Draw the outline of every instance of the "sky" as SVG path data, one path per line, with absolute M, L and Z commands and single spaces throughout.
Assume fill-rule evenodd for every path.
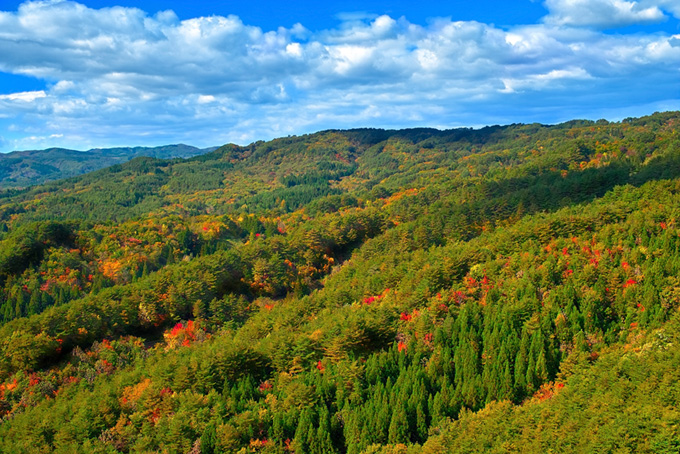
M 429 127 L 448 128 L 535 122 L 549 124 L 576 119 L 606 119 L 614 121 L 664 110 L 680 110 L 680 0 L 595 0 L 357 1 L 329 2 L 138 0 L 26 1 L 0 0 L 0 152 L 55 147 L 78 149 L 117 146 L 152 146 L 177 143 L 206 147 L 232 142 L 240 144 L 327 129 Z

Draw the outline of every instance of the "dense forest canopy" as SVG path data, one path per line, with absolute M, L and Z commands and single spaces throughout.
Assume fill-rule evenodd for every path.
M 166 160 L 144 157 L 73 178 L 0 193 L 0 452 L 337 453 L 536 452 L 676 452 L 680 447 L 679 323 L 680 289 L 680 111 L 615 122 L 578 120 L 554 126 L 518 124 L 477 129 L 333 130 L 242 146 L 228 145 L 194 158 Z

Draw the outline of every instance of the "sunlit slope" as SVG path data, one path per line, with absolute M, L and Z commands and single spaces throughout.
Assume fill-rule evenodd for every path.
M 464 425 L 501 453 L 504 439 L 518 447 L 531 431 L 513 429 L 549 407 L 551 425 L 531 449 L 558 448 L 549 433 L 564 439 L 570 452 L 595 445 L 577 434 L 592 427 L 566 406 L 568 393 L 597 397 L 603 404 L 589 409 L 589 421 L 609 420 L 629 406 L 603 391 L 611 365 L 637 352 L 656 352 L 625 365 L 641 386 L 626 388 L 632 402 L 661 399 L 668 410 L 646 427 L 620 429 L 619 435 L 630 434 L 628 448 L 647 449 L 672 427 L 675 394 L 653 391 L 648 364 L 659 362 L 659 373 L 671 389 L 676 385 L 670 371 L 676 312 L 680 302 L 678 212 L 680 193 L 677 112 L 614 123 L 578 121 L 556 126 L 516 125 L 478 130 L 330 131 L 238 147 L 231 145 L 190 160 L 141 159 L 73 179 L 5 196 L 0 207 L 5 230 L 0 247 L 0 275 L 3 284 L 0 337 L 1 411 L 0 437 L 7 452 L 225 452 L 360 452 L 374 450 L 466 449 L 472 438 L 456 435 Z M 646 347 L 656 336 L 666 343 Z M 507 415 L 508 426 L 493 429 Z

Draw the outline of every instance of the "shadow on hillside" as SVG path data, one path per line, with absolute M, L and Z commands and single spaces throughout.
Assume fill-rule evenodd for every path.
M 523 207 L 524 212 L 550 211 L 574 204 L 588 202 L 600 197 L 617 186 L 629 184 L 638 187 L 650 181 L 680 178 L 680 155 L 669 155 L 655 159 L 636 172 L 632 166 L 627 164 L 616 164 L 596 169 L 586 169 L 580 172 L 570 172 L 563 177 L 559 171 L 550 171 L 539 175 L 485 183 L 482 189 L 487 198 L 501 200 L 509 207 Z

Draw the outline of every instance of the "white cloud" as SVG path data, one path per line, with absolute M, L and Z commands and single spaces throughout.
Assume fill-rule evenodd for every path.
M 631 20 L 656 21 L 658 11 L 671 11 L 678 1 L 665 0 L 632 2 L 596 0 L 589 1 L 547 0 L 550 14 L 542 24 L 518 26 L 505 30 L 487 24 L 437 19 L 424 26 L 386 16 L 349 18 L 336 29 L 313 33 L 299 25 L 266 33 L 241 21 L 237 16 L 197 18 L 181 21 L 170 10 L 151 16 L 138 9 L 116 7 L 97 10 L 69 1 L 24 3 L 17 12 L 0 12 L 0 70 L 49 80 L 46 90 L 0 95 L 0 135 L 8 117 L 15 128 L 11 137 L 43 137 L 46 142 L 51 134 L 64 134 L 57 141 L 79 140 L 85 146 L 185 142 L 208 146 L 232 140 L 240 142 L 337 127 L 439 125 L 450 126 L 521 121 L 558 121 L 602 111 L 603 104 L 626 116 L 639 113 L 624 110 L 659 103 L 677 106 L 680 37 L 661 34 L 609 35 L 592 28 Z M 612 12 L 614 20 L 594 18 L 597 12 Z
M 199 95 L 196 102 L 199 104 L 206 104 L 211 103 L 215 101 L 215 97 L 212 95 Z
M 46 97 L 46 94 L 44 90 L 38 91 L 19 92 L 4 95 L 0 95 L 0 100 L 5 100 L 27 102 L 31 102 L 37 99 Z
M 286 52 L 290 55 L 296 57 L 302 57 L 302 47 L 300 43 L 294 42 L 296 43 L 291 43 L 287 45 L 286 46 Z
M 680 1 L 676 0 L 639 0 L 640 6 L 644 8 L 653 8 L 655 7 L 664 11 L 664 12 L 673 16 L 676 18 L 680 18 Z
M 593 79 L 591 75 L 586 72 L 583 68 L 571 68 L 567 69 L 556 69 L 543 74 L 532 75 L 523 79 L 514 79 L 510 78 L 502 79 L 504 87 L 500 91 L 504 93 L 513 93 L 522 90 L 536 90 L 541 89 L 549 85 L 554 85 L 556 81 L 564 80 L 568 81 Z
M 545 0 L 545 6 L 551 12 L 544 20 L 551 24 L 571 26 L 589 26 L 605 28 L 621 27 L 636 24 L 656 23 L 665 20 L 666 16 L 659 6 L 672 5 L 675 9 L 679 8 L 677 0 L 649 0 L 644 2 L 621 0 Z

